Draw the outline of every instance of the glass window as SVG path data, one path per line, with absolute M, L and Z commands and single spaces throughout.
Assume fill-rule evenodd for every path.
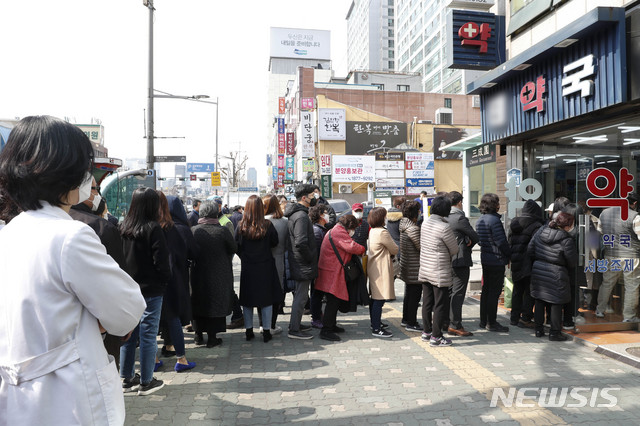
M 478 208 L 480 200 L 483 194 L 488 193 L 497 193 L 496 174 L 496 162 L 470 167 L 469 170 L 469 191 L 470 217 L 479 217 L 481 214 Z
M 394 40 L 388 40 L 388 46 L 389 48 L 393 48 L 394 46 Z
M 388 63 L 388 67 L 391 71 L 392 70 L 395 68 L 394 61 L 389 61 Z
M 397 85 L 397 90 L 400 91 L 404 91 L 408 92 L 410 90 L 410 86 L 408 85 Z
M 450 98 L 444 98 L 444 107 L 447 108 L 452 108 L 452 99 Z
M 371 84 L 371 85 L 376 87 L 380 90 L 384 90 L 384 84 L 374 83 Z

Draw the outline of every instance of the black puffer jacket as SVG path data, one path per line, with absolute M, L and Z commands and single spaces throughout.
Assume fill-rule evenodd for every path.
M 574 241 L 568 233 L 561 229 L 551 228 L 547 225 L 538 230 L 530 242 L 528 248 L 528 254 L 533 261 L 531 277 L 531 297 L 553 304 L 562 304 L 567 303 L 571 300 L 570 287 L 570 277 L 569 270 L 576 266 L 578 257 Z
M 476 223 L 476 230 L 479 237 L 479 242 L 481 249 L 481 261 L 482 265 L 495 266 L 507 265 L 510 261 L 511 249 L 508 243 L 501 220 L 501 216 L 497 213 L 488 213 L 482 215 Z
M 318 250 L 312 223 L 308 215 L 308 208 L 299 203 L 292 203 L 287 205 L 284 215 L 288 218 L 289 242 L 287 246 L 289 254 L 288 257 L 290 278 L 297 281 L 314 280 L 318 274 Z
M 407 284 L 420 284 L 421 282 L 418 277 L 420 265 L 420 227 L 410 219 L 406 218 L 402 218 L 399 223 L 400 239 L 400 249 L 404 254 L 400 259 L 400 278 Z
M 511 258 L 511 263 L 512 277 L 514 281 L 523 279 L 531 275 L 532 262 L 527 253 L 528 246 L 533 236 L 544 223 L 542 216 L 542 209 L 534 200 L 527 200 L 522 210 L 522 215 L 513 219 L 510 225 L 509 243 L 512 251 Z

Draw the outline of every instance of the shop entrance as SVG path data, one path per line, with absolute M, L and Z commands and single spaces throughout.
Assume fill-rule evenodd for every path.
M 624 313 L 626 299 L 638 301 L 638 292 L 632 290 L 638 287 L 640 271 L 624 279 L 622 273 L 611 289 L 610 296 L 606 297 L 609 292 L 603 284 L 603 279 L 610 267 L 604 256 L 604 245 L 612 243 L 603 239 L 610 239 L 598 232 L 597 228 L 602 208 L 590 209 L 586 206 L 586 201 L 593 196 L 587 186 L 587 177 L 592 170 L 599 168 L 609 169 L 616 177 L 622 168 L 626 168 L 636 179 L 631 183 L 638 194 L 638 177 L 640 152 L 640 119 L 616 122 L 596 129 L 561 134 L 525 145 L 525 163 L 534 166 L 524 171 L 527 176 L 535 179 L 542 184 L 543 193 L 540 199 L 544 209 L 561 196 L 580 206 L 576 224 L 576 242 L 578 246 L 579 260 L 576 272 L 577 282 L 575 297 L 578 313 L 576 329 L 583 332 L 634 329 L 638 327 L 637 319 L 640 315 L 637 311 L 629 318 L 629 308 Z M 595 313 L 599 298 L 602 312 Z M 618 185 L 610 197 L 618 197 Z M 618 244 L 620 236 L 616 235 L 614 244 Z

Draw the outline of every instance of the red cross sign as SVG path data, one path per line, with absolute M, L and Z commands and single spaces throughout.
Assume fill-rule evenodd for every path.
M 480 25 L 474 22 L 467 22 L 460 27 L 458 34 L 463 40 L 461 41 L 461 45 L 466 46 L 480 46 L 479 53 L 487 53 L 488 48 L 488 44 L 487 40 L 491 37 L 491 27 L 487 22 Z M 475 39 L 479 35 L 479 39 Z
M 523 111 L 527 111 L 535 108 L 538 113 L 545 111 L 543 94 L 546 93 L 546 79 L 542 76 L 538 76 L 535 83 L 533 82 L 527 82 L 522 88 L 520 94 L 520 101 L 523 105 Z

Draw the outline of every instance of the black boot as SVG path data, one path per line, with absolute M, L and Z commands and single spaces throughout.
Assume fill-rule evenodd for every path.
M 253 328 L 249 328 L 251 329 L 246 329 L 246 333 L 245 331 L 246 336 L 246 340 L 248 341 L 252 340 L 255 336 L 254 333 Z
M 549 341 L 565 341 L 569 338 L 561 333 L 550 333 L 549 336 Z
M 263 332 L 263 339 L 265 343 L 269 342 L 272 338 L 271 331 L 267 329 L 266 328 Z
M 203 335 L 202 333 L 196 333 L 194 337 L 194 343 L 199 346 L 203 345 L 205 344 L 204 340 Z

